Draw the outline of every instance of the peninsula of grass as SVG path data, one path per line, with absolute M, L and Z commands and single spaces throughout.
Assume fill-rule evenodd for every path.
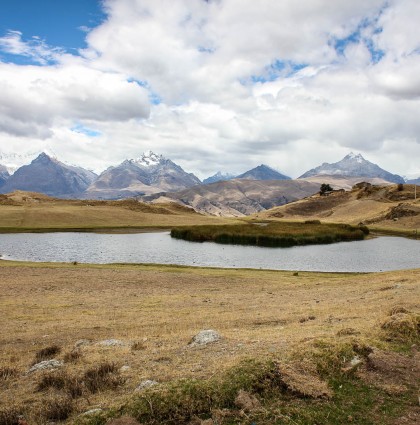
M 358 227 L 345 224 L 341 224 L 321 223 L 317 220 L 302 222 L 287 222 L 253 223 L 214 226 L 212 225 L 205 225 L 173 228 L 170 235 L 174 238 L 197 242 L 201 242 L 210 241 L 223 244 L 231 244 L 248 245 L 270 247 L 286 247 L 315 244 L 327 244 L 344 241 L 348 241 L 363 240 L 369 232 L 368 228 L 364 226 Z

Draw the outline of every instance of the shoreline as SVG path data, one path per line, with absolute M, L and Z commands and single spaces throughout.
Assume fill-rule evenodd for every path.
M 108 269 L 142 269 L 166 271 L 189 271 L 198 272 L 202 271 L 237 272 L 278 273 L 292 274 L 294 276 L 300 276 L 300 274 L 345 275 L 350 275 L 359 276 L 371 274 L 379 274 L 415 271 L 420 270 L 420 267 L 416 268 L 412 268 L 380 271 L 362 271 L 358 272 L 352 271 L 327 271 L 305 270 L 269 269 L 256 268 L 224 267 L 198 266 L 175 264 L 151 263 L 92 263 L 70 262 L 51 262 L 39 261 L 41 262 L 10 259 L 5 259 L 0 254 L 0 267 L 33 267 L 38 268 L 42 267 L 57 268 L 71 268 Z

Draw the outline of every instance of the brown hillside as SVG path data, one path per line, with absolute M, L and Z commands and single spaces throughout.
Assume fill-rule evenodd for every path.
M 361 183 L 354 186 L 351 191 L 334 191 L 325 196 L 317 194 L 307 198 L 254 215 L 253 218 L 262 219 L 306 220 L 311 219 L 317 219 L 328 222 L 344 222 L 354 224 L 363 223 L 378 227 L 402 229 L 408 230 L 420 228 L 420 199 L 414 200 L 414 185 L 400 185 L 374 186 L 368 183 Z M 419 195 L 420 190 L 416 189 Z
M 5 231 L 12 231 L 48 229 L 71 229 L 90 230 L 110 228 L 145 228 L 156 227 L 170 228 L 174 226 L 202 224 L 225 224 L 227 220 L 205 216 L 188 207 L 171 202 L 165 203 L 148 204 L 132 199 L 113 201 L 83 200 L 73 200 L 52 198 L 42 194 L 29 192 L 18 191 L 5 195 L 0 195 L 0 230 Z

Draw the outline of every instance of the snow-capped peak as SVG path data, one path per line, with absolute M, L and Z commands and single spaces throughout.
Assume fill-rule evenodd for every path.
M 356 160 L 356 162 L 361 163 L 365 160 L 364 159 L 363 157 L 360 153 L 356 154 L 352 153 L 354 152 L 350 152 L 346 157 L 346 159 Z
M 19 168 L 23 165 L 27 165 L 28 164 L 39 155 L 40 152 L 35 152 L 20 154 L 14 153 L 0 152 L 0 164 L 6 167 L 6 168 L 11 175 Z
M 149 150 L 140 155 L 142 156 L 132 161 L 134 162 L 138 165 L 149 167 L 154 165 L 158 165 L 164 157 L 161 155 L 156 154 L 150 150 Z

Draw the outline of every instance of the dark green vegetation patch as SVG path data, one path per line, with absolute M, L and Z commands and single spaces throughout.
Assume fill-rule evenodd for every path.
M 171 232 L 171 237 L 190 241 L 199 242 L 212 241 L 217 243 L 261 246 L 268 247 L 289 247 L 299 245 L 322 244 L 327 244 L 344 241 L 348 241 L 363 240 L 369 232 L 366 226 L 357 227 L 346 224 L 325 224 L 315 221 L 310 221 L 303 223 L 287 223 L 283 222 L 242 224 L 234 225 L 212 226 L 208 225 L 174 228 Z

